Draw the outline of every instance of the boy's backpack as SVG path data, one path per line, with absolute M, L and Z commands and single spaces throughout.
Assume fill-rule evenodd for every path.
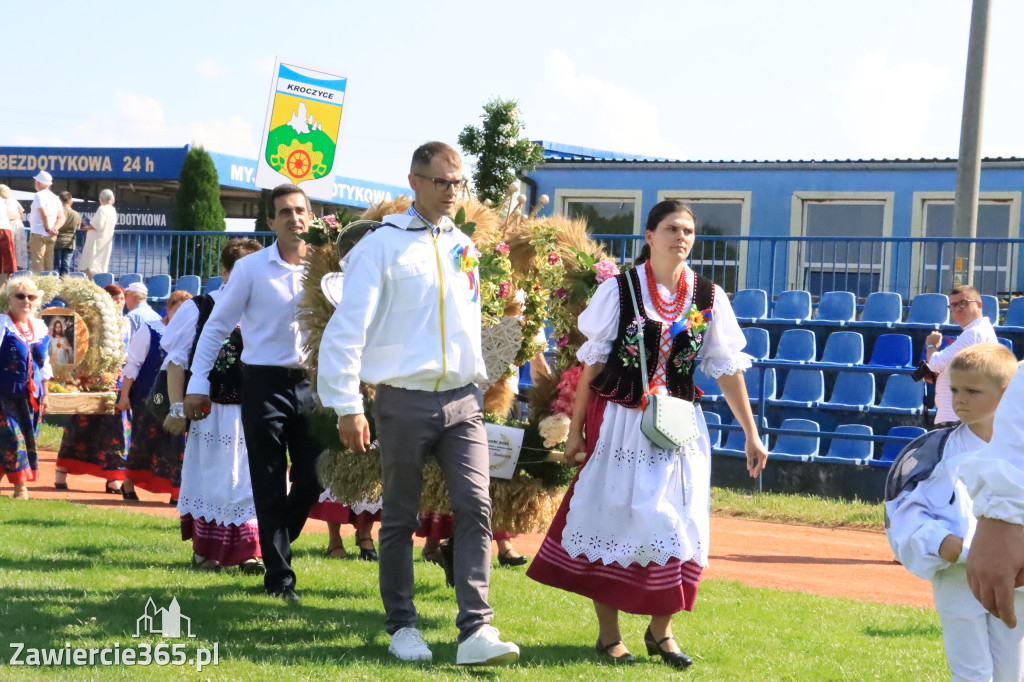
M 921 482 L 927 479 L 943 457 L 947 440 L 956 426 L 951 426 L 921 435 L 906 446 L 893 462 L 886 479 L 885 490 L 885 501 L 890 502 L 903 492 L 913 490 Z M 886 529 L 890 526 L 888 511 L 886 511 L 885 520 Z

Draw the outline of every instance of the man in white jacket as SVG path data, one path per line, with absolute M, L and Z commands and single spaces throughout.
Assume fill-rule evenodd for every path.
M 974 595 L 990 613 L 1000 618 L 1010 627 L 1016 627 L 1017 621 L 1014 605 L 1015 587 L 1024 586 L 1024 474 L 1024 371 L 1019 369 L 1006 390 L 995 415 L 992 438 L 989 445 L 959 471 L 960 478 L 974 500 L 974 512 L 978 522 L 967 564 L 968 582 Z
M 340 438 L 345 446 L 360 453 L 370 446 L 370 433 L 359 388 L 360 381 L 376 386 L 374 416 L 383 476 L 383 503 L 379 542 L 380 586 L 391 653 L 401 660 L 431 660 L 432 654 L 418 630 L 413 597 L 413 533 L 417 526 L 425 458 L 435 456 L 448 486 L 454 517 L 454 571 L 459 612 L 456 622 L 460 632 L 456 663 L 463 665 L 499 665 L 515 663 L 520 653 L 517 645 L 502 641 L 490 623 L 493 612 L 487 602 L 491 545 L 488 450 L 479 383 L 487 377 L 481 349 L 478 255 L 470 239 L 449 219 L 464 183 L 458 152 L 444 143 L 430 142 L 415 150 L 408 179 L 416 197 L 406 214 L 386 216 L 381 227 L 365 236 L 343 260 L 344 283 L 340 302 L 324 333 L 320 348 L 317 391 L 323 404 L 337 412 Z

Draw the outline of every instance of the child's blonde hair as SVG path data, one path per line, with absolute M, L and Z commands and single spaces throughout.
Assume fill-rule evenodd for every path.
M 1004 388 L 1018 371 L 1018 361 L 1012 352 L 1004 346 L 998 343 L 981 343 L 972 345 L 959 352 L 954 358 L 950 366 L 950 370 L 980 373 L 990 378 Z

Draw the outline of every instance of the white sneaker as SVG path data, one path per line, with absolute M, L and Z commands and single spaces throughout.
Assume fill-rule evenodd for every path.
M 498 630 L 490 625 L 485 625 L 478 629 L 469 637 L 458 645 L 456 665 L 479 665 L 483 666 L 498 665 L 513 665 L 519 658 L 521 652 L 515 643 L 500 641 Z
M 392 634 L 388 652 L 403 661 L 432 661 L 432 652 L 425 643 L 418 629 L 411 627 L 405 627 Z

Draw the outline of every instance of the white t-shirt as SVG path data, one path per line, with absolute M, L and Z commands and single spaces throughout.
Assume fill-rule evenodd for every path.
M 42 217 L 44 212 L 49 217 L 49 224 L 51 228 L 56 224 L 58 214 L 62 212 L 62 205 L 59 198 L 46 187 L 35 194 L 30 211 L 30 233 L 49 237 L 53 236 L 46 231 Z

